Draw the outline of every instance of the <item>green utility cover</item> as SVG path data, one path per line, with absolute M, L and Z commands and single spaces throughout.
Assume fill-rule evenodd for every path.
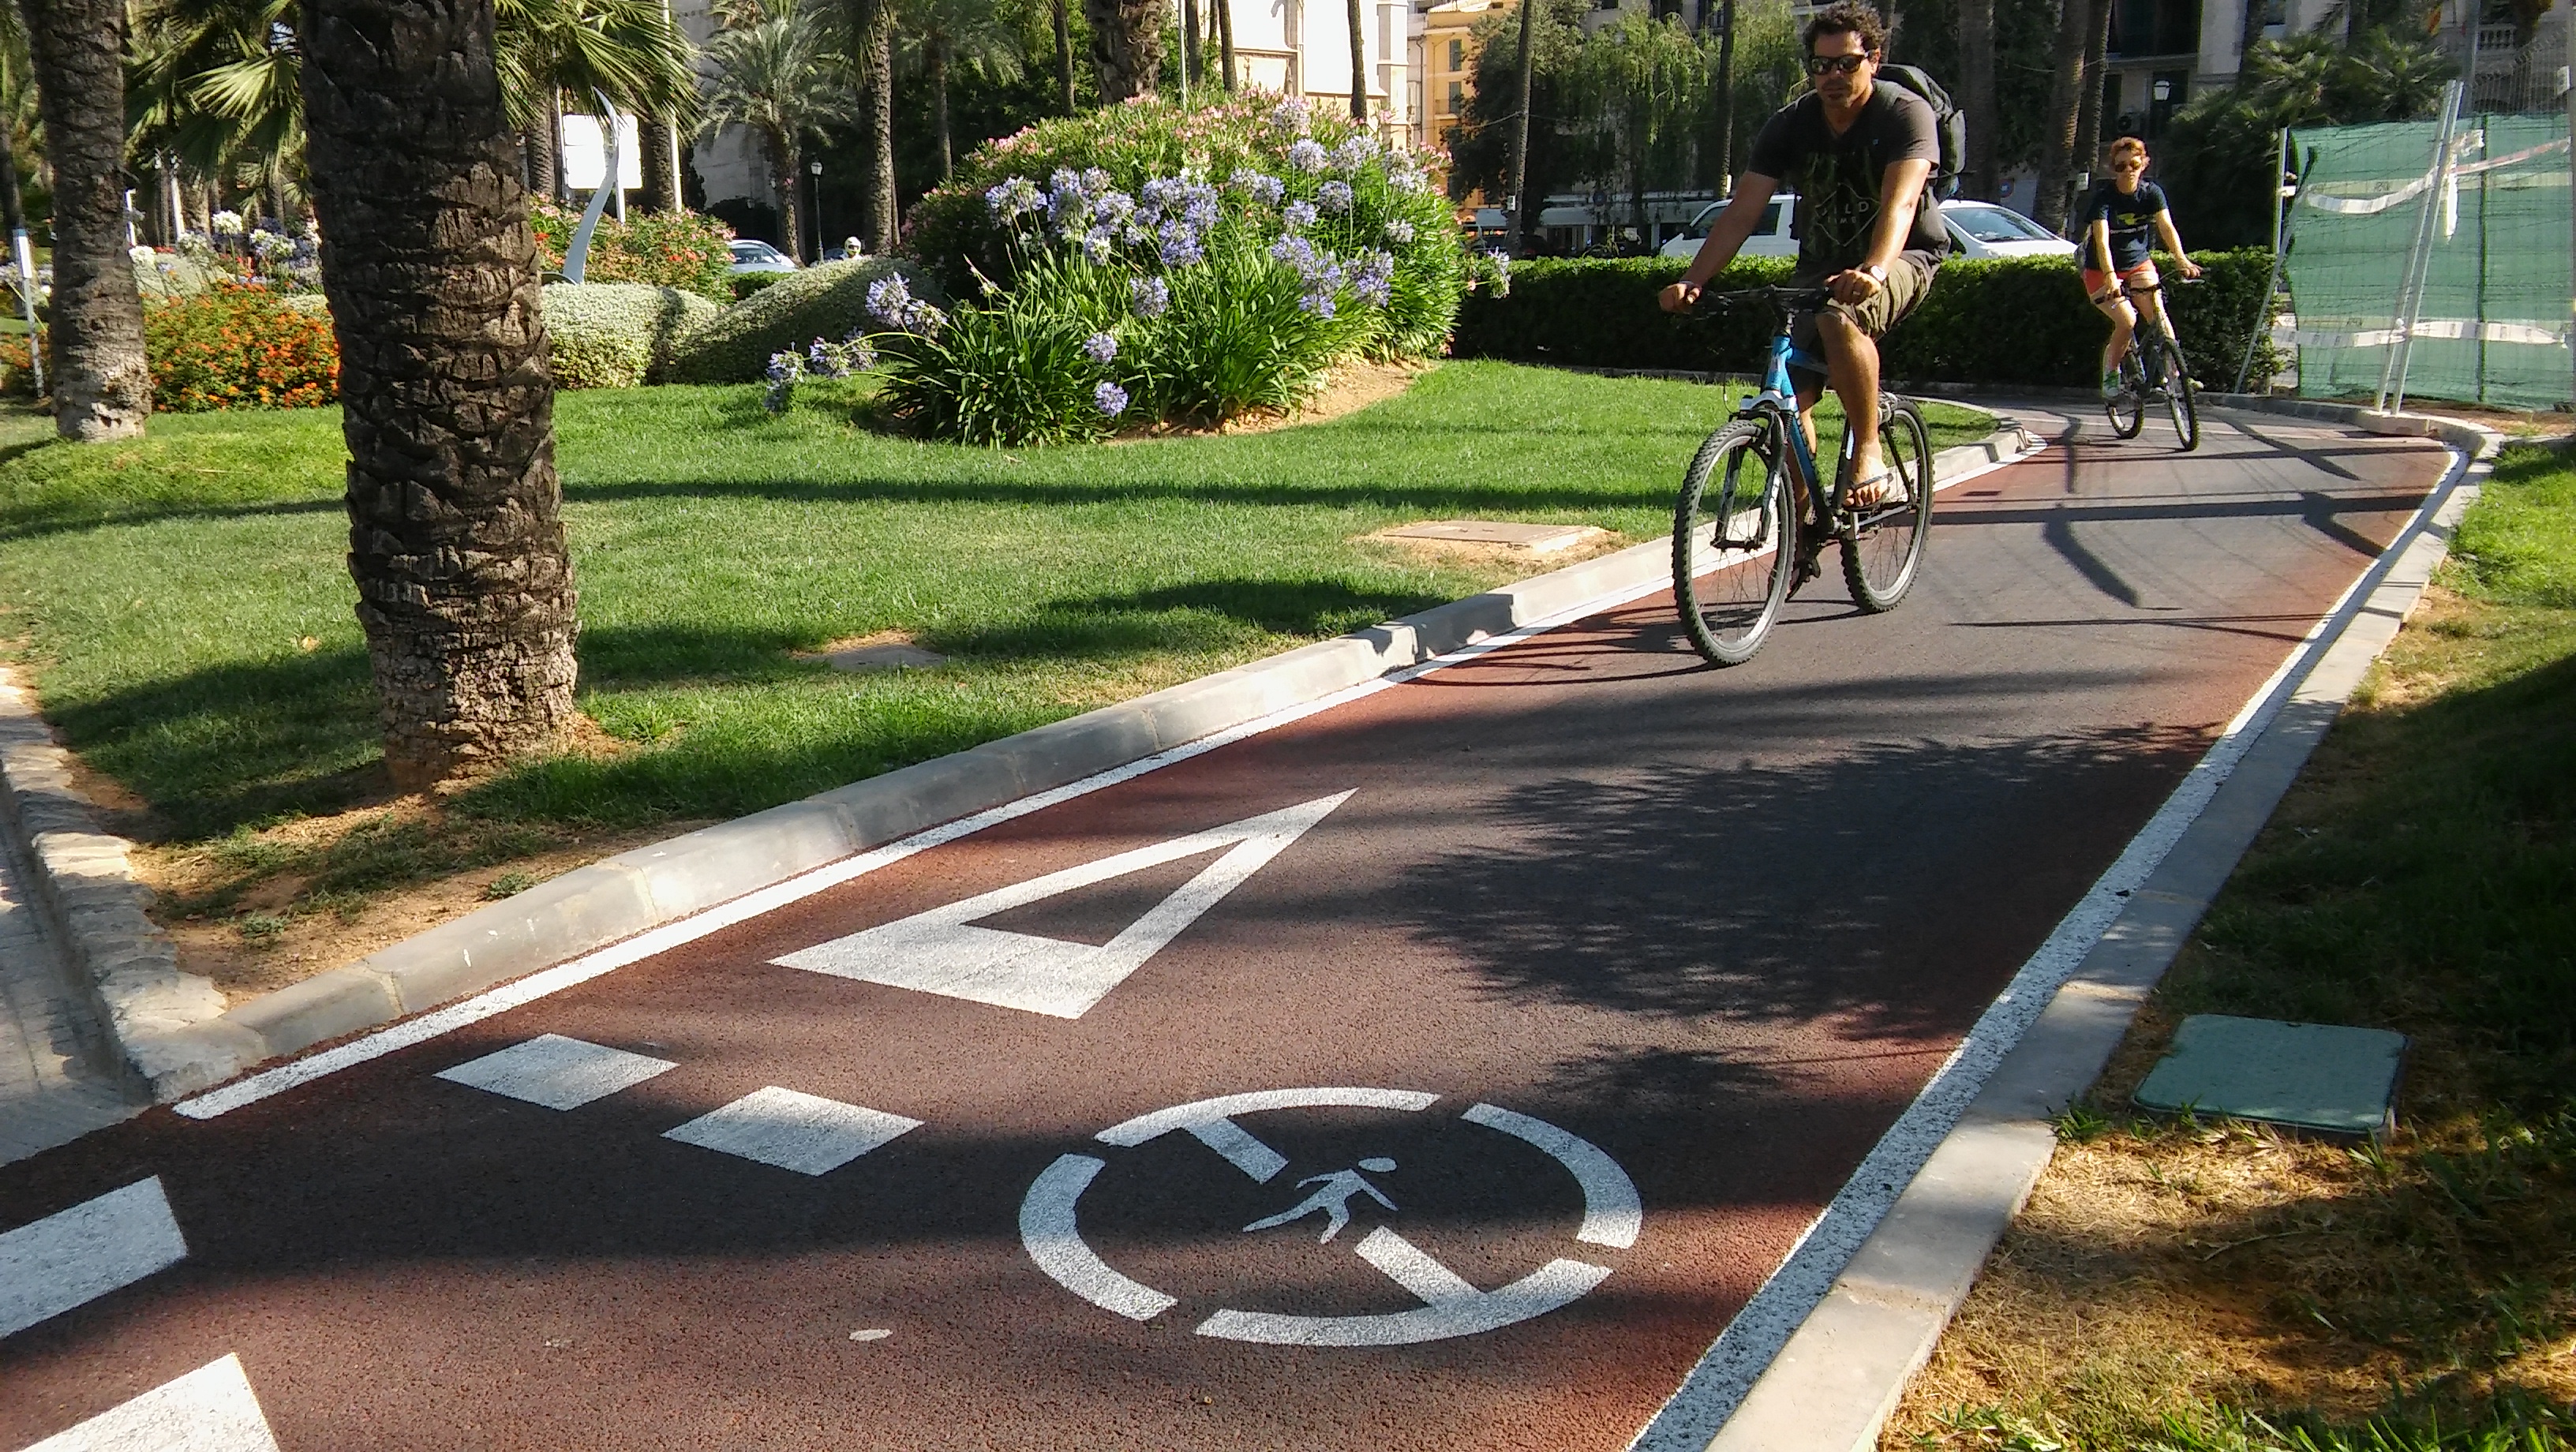
M 2133 1095 L 2134 1103 L 2152 1110 L 2244 1119 L 2338 1135 L 2377 1136 L 2390 1123 L 2391 1107 L 2407 1039 L 2395 1032 L 2216 1015 L 2194 1015 L 2183 1020 L 2167 1053 Z

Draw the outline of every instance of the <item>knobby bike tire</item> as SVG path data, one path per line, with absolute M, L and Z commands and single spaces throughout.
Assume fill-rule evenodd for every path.
M 2168 408 L 2179 438 L 2181 452 L 2195 451 L 2200 441 L 2195 390 L 2178 347 L 2169 341 L 2163 348 Z
M 1847 513 L 1842 524 L 1842 553 L 1845 581 L 1854 602 L 1866 613 L 1879 613 L 1895 608 L 1916 581 L 1928 542 L 1935 491 L 1934 464 L 1927 429 L 1917 408 L 1906 399 L 1882 396 L 1880 434 L 1883 464 L 1896 470 L 1907 492 L 1903 503 Z
M 1716 430 L 1700 447 L 1686 472 L 1677 504 L 1673 538 L 1674 591 L 1681 621 L 1694 647 L 1715 666 L 1732 666 L 1752 658 L 1770 633 L 1788 596 L 1796 556 L 1797 524 L 1789 502 L 1788 471 L 1771 427 L 1740 419 Z

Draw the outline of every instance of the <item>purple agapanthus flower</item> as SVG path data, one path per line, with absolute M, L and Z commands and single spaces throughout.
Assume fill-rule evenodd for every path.
M 1317 205 L 1324 212 L 1340 215 L 1350 213 L 1355 201 L 1354 190 L 1348 183 L 1336 180 L 1325 182 L 1318 190 Z
M 1080 248 L 1086 260 L 1096 265 L 1107 263 L 1111 259 L 1116 235 L 1106 227 L 1095 227 L 1084 234 L 1080 242 Z
M 1318 215 L 1315 204 L 1303 201 L 1295 201 L 1287 204 L 1283 210 L 1283 226 L 1292 233 L 1313 225 Z
M 1127 391 L 1114 382 L 1104 380 L 1097 385 L 1094 392 L 1094 406 L 1106 417 L 1114 418 L 1124 413 L 1129 406 L 1130 396 Z
M 1245 193 L 1263 205 L 1278 205 L 1284 194 L 1284 184 L 1279 178 L 1267 175 L 1248 167 L 1236 169 L 1229 179 L 1229 185 Z
M 870 285 L 867 296 L 869 314 L 888 327 L 906 329 L 914 301 L 904 280 L 898 275 L 885 277 Z
M 1165 224 L 1161 233 L 1160 257 L 1166 267 L 1182 267 L 1196 264 L 1204 259 L 1204 250 L 1198 234 L 1184 222 L 1176 220 Z
M 1041 209 L 1045 202 L 1036 184 L 1027 178 L 1014 176 L 988 189 L 985 195 L 988 209 L 995 218 L 1007 226 L 1014 225 L 1022 218 Z
M 1379 156 L 1381 147 L 1375 137 L 1363 132 L 1354 134 L 1332 149 L 1331 160 L 1335 169 L 1347 172 L 1357 172 Z
M 1302 99 L 1289 98 L 1281 100 L 1274 108 L 1269 119 L 1273 128 L 1287 135 L 1304 135 L 1309 128 L 1310 120 L 1307 104 Z
M 1149 319 L 1157 318 L 1168 310 L 1170 303 L 1169 286 L 1161 277 L 1141 277 L 1132 280 L 1130 285 L 1131 299 L 1134 310 L 1140 318 Z
M 1288 147 L 1287 156 L 1288 163 L 1297 170 L 1309 173 L 1318 173 L 1325 169 L 1329 160 L 1328 152 L 1321 144 L 1308 137 L 1302 137 Z
M 1115 336 L 1105 332 L 1092 334 L 1082 345 L 1085 353 L 1096 363 L 1104 366 L 1115 360 L 1120 347 Z
M 1384 234 L 1388 241 L 1397 246 L 1409 245 L 1415 240 L 1416 230 L 1411 222 L 1400 219 L 1394 219 L 1385 223 Z
M 1333 292 L 1318 288 L 1308 291 L 1301 296 L 1299 306 L 1301 310 L 1325 319 L 1332 319 L 1336 314 L 1336 298 Z
M 1350 271 L 1349 280 L 1355 294 L 1372 305 L 1384 307 L 1391 303 L 1392 284 L 1395 268 L 1395 259 L 1389 252 L 1371 251 L 1358 258 Z

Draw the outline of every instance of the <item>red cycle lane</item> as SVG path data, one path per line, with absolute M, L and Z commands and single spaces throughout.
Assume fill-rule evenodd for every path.
M 1945 494 L 1924 584 L 1895 615 L 1863 618 L 1820 582 L 1752 665 L 1703 670 L 1659 597 L 1627 605 L 920 852 L 552 996 L 202 1122 L 161 1111 L 0 1172 L 0 1226 L 23 1227 L 156 1176 L 185 1255 L 0 1339 L 0 1447 L 33 1444 L 221 1361 L 285 1448 L 522 1446 L 1620 1448 L 1649 1420 L 2009 977 L 2444 472 L 2440 450 L 2255 417 L 2215 421 L 2200 455 L 2080 442 Z

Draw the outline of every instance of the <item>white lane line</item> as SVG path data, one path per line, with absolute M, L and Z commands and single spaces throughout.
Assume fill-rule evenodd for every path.
M 770 1085 L 666 1132 L 662 1137 L 811 1176 L 821 1176 L 921 1126 L 922 1121 Z
M 2204 756 L 2005 987 L 1743 1309 L 1739 1311 L 1666 1404 L 1630 1443 L 1630 1452 L 1702 1452 L 1929 1159 L 1995 1070 L 2178 842 L 2383 579 L 2450 496 L 2470 461 L 2463 451 L 2451 447 L 2452 468 L 2382 555 L 2350 584 L 2232 719 Z
M 676 1067 L 672 1062 L 554 1034 L 546 1034 L 439 1072 L 437 1078 L 557 1110 L 570 1110 L 629 1088 Z
M 1022 1202 L 1018 1225 L 1025 1248 L 1037 1266 L 1063 1286 L 1102 1308 L 1137 1321 L 1148 1321 L 1178 1302 L 1176 1298 L 1126 1277 L 1098 1257 L 1078 1233 L 1075 1207 L 1081 1195 L 1106 1164 L 1101 1159 L 1069 1153 L 1056 1159 L 1033 1183 Z
M 905 837 L 642 933 L 632 938 L 331 1048 L 224 1085 L 172 1106 L 181 1116 L 204 1120 L 526 1005 L 991 827 L 1097 792 L 1328 711 L 1667 590 L 1670 578 L 1658 576 L 1598 596 L 1459 649 L 1100 773 Z M 1936 493 L 2027 460 L 2052 447 L 2043 443 L 2022 453 L 1973 467 L 1936 483 Z
M 0 1235 L 0 1338 L 10 1335 L 144 1278 L 185 1258 L 189 1252 L 158 1177 L 154 1176 Z
M 782 966 L 1070 1019 L 1080 1017 L 1195 921 L 1354 794 L 1347 791 L 1045 875 L 822 943 L 770 960 Z M 975 925 L 976 921 L 1082 888 L 1230 845 L 1227 852 L 1103 944 L 1088 944 Z
M 1584 1242 L 1625 1249 L 1633 1246 L 1642 1228 L 1642 1205 L 1632 1179 L 1606 1152 L 1584 1139 L 1554 1125 L 1481 1102 L 1462 1114 L 1461 1119 L 1516 1137 L 1557 1159 L 1574 1176 L 1583 1191 L 1587 1211 L 1575 1238 Z
M 23 1452 L 279 1452 L 276 1440 L 236 1355 L 228 1355 L 27 1448 Z

